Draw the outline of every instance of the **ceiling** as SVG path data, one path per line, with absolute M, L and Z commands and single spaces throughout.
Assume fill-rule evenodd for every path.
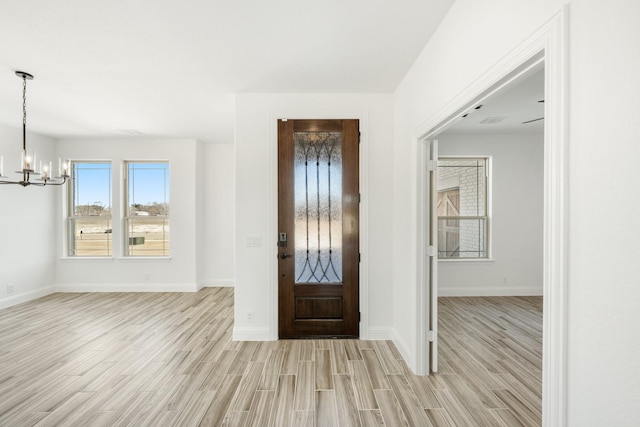
M 477 134 L 483 133 L 504 134 L 540 134 L 544 132 L 544 120 L 536 120 L 544 117 L 544 102 L 539 102 L 544 100 L 544 67 L 525 78 L 510 85 L 505 90 L 482 103 L 479 109 L 472 108 L 466 117 L 460 118 L 453 126 L 446 130 L 446 133 L 454 133 Z
M 18 69 L 36 76 L 27 86 L 28 130 L 58 138 L 106 138 L 125 137 L 194 138 L 207 142 L 233 143 L 234 94 L 246 92 L 312 93 L 390 93 L 395 89 L 452 4 L 454 0 L 269 0 L 28 0 L 16 1 L 0 0 L 0 123 L 17 127 L 21 122 L 21 82 L 13 73 Z

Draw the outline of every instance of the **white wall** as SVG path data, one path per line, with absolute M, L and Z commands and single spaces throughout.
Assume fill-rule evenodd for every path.
M 9 306 L 53 292 L 55 277 L 54 246 L 56 197 L 61 191 L 61 187 L 22 187 L 18 185 L 0 185 L 0 308 Z M 4 158 L 4 175 L 13 179 L 23 178 L 13 172 L 19 169 L 22 147 L 22 129 L 0 125 L 0 153 Z M 57 164 L 55 157 L 55 140 L 39 135 L 27 133 L 27 147 L 36 151 L 37 160 L 50 160 Z M 7 284 L 12 284 L 14 288 L 13 294 L 7 294 Z
M 635 106 L 640 96 L 640 58 L 635 41 L 640 40 L 640 1 L 622 0 L 613 3 L 596 0 L 570 1 L 569 29 L 570 129 L 569 167 L 568 324 L 568 425 L 577 427 L 604 426 L 635 426 L 640 418 L 640 320 L 638 308 L 640 301 L 640 248 L 637 244 L 640 224 L 635 218 L 640 202 L 638 171 L 640 123 Z M 394 298 L 393 302 L 394 328 L 410 349 L 408 363 L 415 368 L 416 329 L 415 288 L 417 279 L 415 246 L 416 218 L 416 147 L 411 132 L 490 69 L 559 11 L 564 2 L 557 0 L 457 0 L 447 16 L 394 95 Z
M 66 208 L 64 194 L 60 193 L 57 219 L 58 237 L 55 252 L 58 256 L 56 282 L 59 291 L 192 291 L 197 289 L 197 213 L 201 208 L 197 202 L 197 154 L 201 152 L 195 140 L 62 140 L 57 142 L 60 156 L 74 160 L 112 160 L 113 258 L 93 259 L 66 256 L 64 233 Z M 123 257 L 122 233 L 123 221 L 117 212 L 124 212 L 122 185 L 122 168 L 124 160 L 168 160 L 170 164 L 170 197 L 171 209 L 170 258 L 166 259 L 152 258 L 147 259 Z
M 361 249 L 363 259 L 361 266 L 361 311 L 368 328 L 360 333 L 370 338 L 389 338 L 392 320 L 389 304 L 392 298 L 391 269 L 391 228 L 392 120 L 391 95 L 387 94 L 239 94 L 236 99 L 236 255 L 235 322 L 234 337 L 238 339 L 277 339 L 277 263 L 276 254 L 277 224 L 276 185 L 277 169 L 276 118 L 359 118 L 362 135 L 361 154 L 361 188 L 363 200 L 361 207 Z M 262 247 L 246 247 L 245 242 L 247 236 L 258 236 L 262 238 Z M 248 323 L 246 313 L 249 309 L 255 313 L 255 320 Z
M 638 242 L 640 227 L 637 217 L 640 206 L 640 194 L 638 161 L 640 157 L 640 121 L 637 117 L 637 102 L 640 97 L 640 54 L 630 41 L 640 40 L 640 2 L 633 0 L 621 0 L 611 3 L 593 0 L 582 0 L 572 3 L 570 46 L 571 101 L 570 108 L 570 182 L 569 345 L 569 413 L 572 426 L 634 426 L 640 419 L 640 285 L 640 249 Z
M 491 177 L 490 181 L 491 209 L 490 229 L 491 239 L 491 260 L 481 261 L 439 261 L 439 296 L 518 295 L 542 295 L 543 273 L 543 173 L 544 166 L 543 153 L 543 135 L 527 134 L 472 135 L 448 133 L 438 135 L 440 156 L 491 156 Z
M 204 180 L 206 184 L 205 194 L 203 200 L 204 205 L 202 227 L 198 227 L 198 235 L 204 239 L 202 256 L 203 262 L 200 282 L 205 286 L 233 286 L 235 281 L 235 197 L 234 144 L 203 144 L 204 150 L 203 166 L 204 170 Z

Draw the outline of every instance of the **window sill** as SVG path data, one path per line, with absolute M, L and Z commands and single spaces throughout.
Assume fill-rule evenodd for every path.
M 461 263 L 465 262 L 478 263 L 491 263 L 496 261 L 492 258 L 472 258 L 450 259 L 440 259 L 439 257 L 438 262 L 449 263 Z
M 112 257 L 96 256 L 95 257 L 89 256 L 66 256 L 64 257 L 60 257 L 59 260 L 62 261 L 81 261 L 79 260 L 86 261 L 99 261 L 103 262 L 108 261 L 112 261 L 116 258 Z
M 173 257 L 169 256 L 128 256 L 124 257 L 118 257 L 117 260 L 128 261 L 171 261 Z

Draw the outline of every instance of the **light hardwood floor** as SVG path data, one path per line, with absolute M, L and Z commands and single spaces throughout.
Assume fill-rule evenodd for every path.
M 207 288 L 195 293 L 112 293 L 56 294 L 0 311 L 0 426 L 63 425 L 88 426 L 192 426 L 353 426 L 538 426 L 541 421 L 541 348 L 542 299 L 534 297 L 480 298 L 440 298 L 440 373 L 425 378 L 412 375 L 391 342 L 347 340 L 289 340 L 270 342 L 232 342 L 233 296 L 232 288 Z

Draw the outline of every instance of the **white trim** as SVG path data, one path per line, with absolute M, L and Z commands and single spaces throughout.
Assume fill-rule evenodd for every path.
M 544 62 L 545 72 L 545 116 L 544 251 L 543 377 L 542 386 L 543 426 L 566 426 L 567 384 L 567 352 L 566 347 L 567 325 L 567 252 L 568 230 L 567 193 L 568 179 L 568 104 L 568 69 L 568 6 L 564 5 L 560 12 L 524 42 L 464 90 L 415 130 L 413 139 L 418 145 L 418 153 L 422 154 L 425 140 L 438 134 L 455 122 L 466 109 L 501 92 L 512 81 L 530 73 Z M 418 259 L 418 279 L 416 289 L 416 300 L 418 304 L 416 359 L 416 370 L 421 371 L 425 357 L 421 350 L 426 324 L 422 321 L 426 307 L 421 289 L 427 281 L 425 261 L 423 257 Z M 427 219 L 422 208 L 425 195 L 418 193 L 419 232 L 417 252 L 420 256 L 425 241 L 424 230 L 419 224 Z M 422 186 L 426 169 L 419 154 L 418 187 Z
M 0 299 L 0 309 L 2 309 L 10 307 L 27 302 L 52 294 L 56 292 L 55 286 L 46 287 L 13 295 Z
M 121 284 L 106 284 L 101 283 L 97 284 L 59 284 L 55 286 L 55 292 L 196 292 L 200 289 L 196 283 L 184 283 L 180 284 L 166 283 L 143 283 Z
M 361 258 L 359 269 L 359 306 L 361 317 L 359 332 L 360 338 L 364 340 L 369 339 L 368 329 L 369 317 L 369 287 L 368 276 L 369 266 L 368 235 L 369 225 L 368 221 L 369 179 L 369 116 L 368 111 L 359 111 L 351 113 L 291 114 L 287 112 L 271 112 L 270 117 L 270 162 L 271 192 L 269 213 L 270 217 L 270 234 L 275 240 L 278 232 L 278 196 L 277 137 L 277 119 L 291 119 L 295 120 L 308 119 L 358 119 L 360 133 L 359 156 L 359 189 L 361 196 L 359 226 L 359 247 Z M 269 256 L 273 261 L 270 265 L 270 305 L 269 314 L 272 340 L 278 340 L 278 303 L 277 248 L 274 244 L 269 250 Z
M 398 351 L 408 366 L 415 366 L 416 360 L 414 359 L 415 353 L 409 351 L 409 347 L 406 342 L 402 339 L 402 335 L 398 333 L 394 327 L 391 331 L 392 336 L 392 340 Z
M 567 4 L 548 26 L 545 41 L 545 98 L 551 102 L 545 102 L 545 116 L 553 119 L 545 121 L 545 163 L 544 252 L 543 351 L 542 426 L 563 426 L 567 424 L 567 328 L 568 232 L 568 138 L 568 23 L 569 13 Z
M 424 339 L 429 324 L 430 306 L 429 291 L 428 287 L 429 279 L 427 248 L 429 244 L 429 227 L 426 220 L 429 210 L 429 182 L 428 157 L 429 149 L 427 140 L 420 141 L 415 136 L 411 142 L 417 145 L 417 182 L 416 189 L 417 193 L 416 234 L 416 256 L 417 280 L 415 284 L 416 319 L 417 323 L 415 339 L 416 343 L 416 353 L 409 358 L 407 352 L 399 351 L 410 366 L 415 366 L 414 370 L 416 375 L 428 375 L 430 366 L 428 342 Z M 415 359 L 415 364 L 408 363 L 410 359 Z M 394 339 L 397 345 L 398 334 Z
M 513 287 L 487 286 L 470 288 L 469 286 L 448 286 L 446 287 L 439 287 L 438 292 L 441 297 L 494 296 L 543 296 L 543 287 Z
M 212 279 L 208 280 L 203 280 L 199 282 L 199 284 L 200 288 L 207 287 L 234 287 L 235 285 L 235 280 L 233 279 Z
M 273 341 L 271 332 L 268 327 L 259 328 L 243 327 L 234 327 L 233 332 L 232 341 Z
M 389 327 L 371 327 L 368 331 L 367 336 L 368 336 L 367 340 L 394 340 L 394 330 Z

